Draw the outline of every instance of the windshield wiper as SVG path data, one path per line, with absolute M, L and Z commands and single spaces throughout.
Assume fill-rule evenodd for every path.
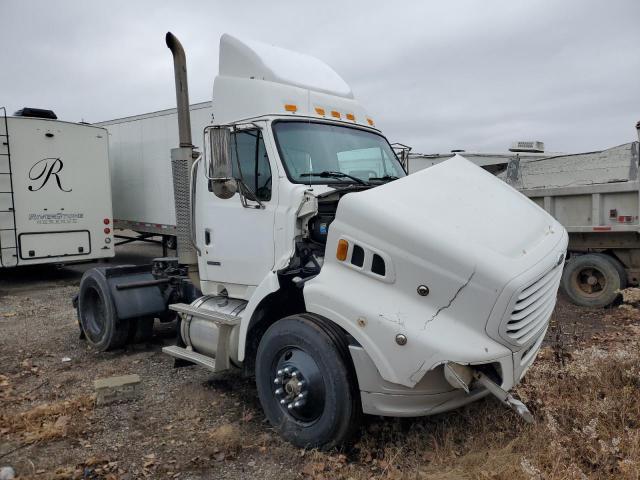
M 309 172 L 303 173 L 298 176 L 303 177 L 309 177 L 314 176 L 312 177 L 331 178 L 347 178 L 352 180 L 362 185 L 370 185 L 363 180 L 359 178 L 342 172 L 336 171 L 323 171 L 321 172 Z
M 397 180 L 399 177 L 392 175 L 385 175 L 381 177 L 369 177 L 369 181 L 373 180 L 384 181 L 390 181 Z

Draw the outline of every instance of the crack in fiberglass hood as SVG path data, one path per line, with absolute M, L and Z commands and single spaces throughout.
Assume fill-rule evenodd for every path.
M 557 252 L 566 248 L 566 231 L 556 220 L 527 198 L 497 178 L 458 155 L 442 163 L 378 187 L 347 194 L 340 200 L 335 218 L 329 230 L 325 261 L 319 275 L 307 283 L 304 290 L 305 301 L 309 310 L 333 319 L 347 330 L 363 345 L 386 380 L 412 386 L 429 370 L 446 361 L 472 362 L 491 361 L 521 347 L 507 347 L 498 334 L 489 331 L 487 321 L 497 315 L 492 310 L 503 293 L 512 288 L 517 277 L 518 289 L 526 272 L 537 275 L 537 270 L 557 261 Z M 339 261 L 334 254 L 340 239 L 349 241 L 347 261 Z M 360 267 L 350 261 L 354 244 L 365 250 L 364 266 Z M 384 273 L 380 275 L 372 272 L 372 262 L 375 255 L 384 261 Z M 407 335 L 409 342 L 404 346 L 398 346 L 393 339 L 398 332 Z M 420 296 L 415 291 L 420 284 L 428 287 L 428 295 Z M 354 325 L 367 324 L 365 328 L 348 328 Z M 505 312 L 498 312 L 499 322 Z

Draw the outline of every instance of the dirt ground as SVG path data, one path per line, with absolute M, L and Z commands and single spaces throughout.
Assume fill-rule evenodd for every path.
M 454 412 L 421 419 L 366 418 L 357 441 L 339 452 L 301 451 L 280 440 L 268 425 L 260 409 L 253 381 L 233 374 L 214 375 L 198 367 L 173 369 L 173 360 L 161 353 L 161 346 L 171 342 L 169 329 L 157 327 L 153 342 L 110 353 L 94 352 L 81 340 L 71 302 L 83 271 L 90 266 L 84 265 L 58 269 L 50 267 L 0 273 L 0 467 L 10 464 L 21 478 L 52 479 L 81 478 L 129 479 L 142 478 L 219 479 L 446 479 L 469 478 L 540 479 L 640 478 L 640 310 L 627 304 L 604 310 L 587 310 L 572 305 L 560 297 L 544 347 L 516 394 L 530 406 L 538 421 L 529 426 L 492 399 L 486 399 Z M 141 376 L 141 392 L 135 400 L 98 407 L 93 402 L 93 379 L 133 373 Z M 122 250 L 116 262 L 133 264 L 161 254 L 157 246 L 131 245 Z

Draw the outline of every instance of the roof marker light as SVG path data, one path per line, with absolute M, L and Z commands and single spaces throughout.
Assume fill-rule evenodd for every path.
M 367 117 L 367 122 L 370 126 L 374 126 L 375 125 L 373 120 L 371 118 Z
M 331 111 L 331 113 L 332 117 L 340 119 L 341 117 L 341 116 L 340 112 L 333 110 L 335 111 Z
M 315 110 L 318 115 L 325 116 L 325 111 L 324 109 L 319 107 L 315 107 Z
M 347 254 L 349 245 L 347 241 L 343 239 L 340 239 L 338 243 L 336 254 L 336 258 L 341 261 L 345 261 L 347 257 Z
M 355 117 L 354 114 L 350 113 L 347 113 L 346 116 L 347 119 L 353 121 L 355 121 Z
M 291 112 L 295 113 L 297 110 L 297 106 L 293 104 L 285 104 L 284 107 L 287 112 Z

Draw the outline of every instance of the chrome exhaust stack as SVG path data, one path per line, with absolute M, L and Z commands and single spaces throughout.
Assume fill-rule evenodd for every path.
M 197 250 L 193 240 L 194 226 L 192 222 L 191 173 L 194 161 L 199 156 L 192 143 L 186 60 L 185 53 L 180 41 L 169 31 L 165 38 L 167 47 L 171 50 L 173 56 L 179 135 L 179 147 L 171 149 L 171 156 L 175 209 L 177 234 L 177 254 L 179 263 L 188 266 L 190 277 L 196 287 L 200 288 L 198 268 Z

